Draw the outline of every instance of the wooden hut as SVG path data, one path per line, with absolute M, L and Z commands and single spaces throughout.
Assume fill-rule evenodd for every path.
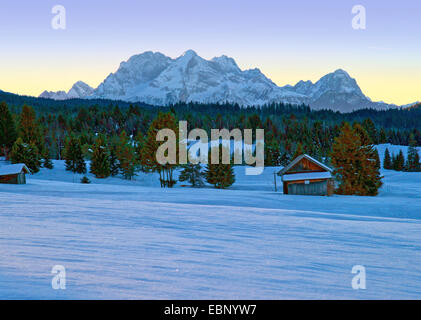
M 283 183 L 283 190 L 284 194 L 301 195 L 311 195 L 328 196 L 333 194 L 335 185 L 334 184 L 334 180 L 332 176 L 332 169 L 306 154 L 303 154 L 295 159 L 288 165 L 280 171 L 278 172 L 278 176 L 281 176 Z
M 14 164 L 10 165 L 4 165 L 0 166 L 0 183 L 7 184 L 26 184 L 26 178 L 25 174 L 30 173 L 30 171 L 26 165 L 24 164 Z

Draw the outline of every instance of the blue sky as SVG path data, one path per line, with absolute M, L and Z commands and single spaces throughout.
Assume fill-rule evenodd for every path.
M 278 85 L 293 84 L 302 79 L 315 81 L 325 74 L 341 68 L 349 72 L 358 82 L 365 93 L 373 99 L 400 104 L 421 100 L 421 61 L 420 57 L 421 13 L 421 1 L 412 0 L 392 1 L 367 0 L 363 1 L 346 0 L 296 1 L 270 0 L 251 1 L 247 0 L 172 0 L 136 1 L 132 0 L 102 1 L 57 0 L 53 1 L 2 0 L 0 14 L 0 35 L 2 42 L 0 53 L 0 89 L 23 94 L 38 95 L 44 90 L 68 90 L 75 81 L 82 80 L 95 87 L 110 73 L 117 69 L 121 61 L 126 60 L 132 55 L 146 51 L 158 51 L 175 58 L 190 48 L 205 58 L 210 58 L 224 54 L 233 57 L 242 69 L 257 67 Z M 367 11 L 367 30 L 354 30 L 351 25 L 353 15 L 351 11 L 354 5 L 363 5 Z M 66 30 L 55 30 L 51 28 L 52 7 L 59 4 L 66 8 Z

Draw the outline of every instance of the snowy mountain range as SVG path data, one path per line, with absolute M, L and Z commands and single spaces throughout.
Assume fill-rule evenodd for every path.
M 67 93 L 64 91 L 50 92 L 52 91 L 45 91 L 38 97 L 44 98 L 48 98 L 56 100 L 63 100 L 75 98 L 83 98 L 88 97 L 93 95 L 94 91 L 94 89 L 85 83 L 81 81 L 77 81 Z
M 385 109 L 397 106 L 379 102 L 374 102 L 363 94 L 355 79 L 351 78 L 348 73 L 340 69 L 323 77 L 315 83 L 308 81 L 300 81 L 294 86 L 289 85 L 282 87 L 277 86 L 258 69 L 241 70 L 233 59 L 226 56 L 216 57 L 210 60 L 203 59 L 193 51 L 189 50 L 175 60 L 158 52 L 147 52 L 133 56 L 126 61 L 121 63 L 117 71 L 111 74 L 95 89 L 80 80 L 67 93 L 63 91 L 53 92 L 44 91 L 39 97 L 61 100 L 75 98 L 100 98 L 133 102 L 143 102 L 155 105 L 166 105 L 171 103 L 192 101 L 205 103 L 226 102 L 238 103 L 243 106 L 256 105 L 261 105 L 273 102 L 284 102 L 296 104 L 306 103 L 316 110 L 324 108 L 347 112 L 364 108 Z

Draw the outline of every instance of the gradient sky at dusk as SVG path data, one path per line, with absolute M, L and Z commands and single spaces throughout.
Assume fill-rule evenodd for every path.
M 258 67 L 267 76 L 279 85 L 294 84 L 300 80 L 317 80 L 322 76 L 339 68 L 348 71 L 352 77 L 356 78 L 364 93 L 376 101 L 381 100 L 389 103 L 404 104 L 421 100 L 421 0 L 386 1 L 376 0 L 296 0 L 292 1 L 274 0 L 156 0 L 150 1 L 136 0 L 91 0 L 87 1 L 75 0 L 0 0 L 0 90 L 23 94 L 38 95 L 44 90 L 68 90 L 75 81 L 82 80 L 95 88 L 110 72 L 115 72 L 121 61 L 126 60 L 132 55 L 146 51 L 159 51 L 171 57 L 177 57 L 190 48 L 206 59 L 224 54 L 233 57 L 242 69 Z M 367 29 L 356 31 L 351 26 L 352 15 L 351 8 L 359 3 L 367 8 Z M 52 7 L 59 4 L 67 9 L 67 30 L 51 29 Z

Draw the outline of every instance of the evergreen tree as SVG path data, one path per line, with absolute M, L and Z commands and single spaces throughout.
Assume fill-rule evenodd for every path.
M 382 185 L 381 177 L 380 172 L 380 161 L 378 153 L 376 149 L 373 144 L 373 140 L 364 128 L 357 123 L 354 127 L 354 131 L 356 135 L 358 135 L 361 144 L 360 151 L 359 173 L 360 175 L 360 187 L 356 194 L 374 196 L 378 194 L 378 190 Z
M 395 154 L 392 154 L 391 159 L 391 170 L 396 170 L 395 167 L 396 169 L 397 154 L 395 157 Z
M 109 177 L 111 173 L 110 170 L 110 157 L 105 139 L 105 137 L 101 134 L 99 134 L 93 146 L 92 156 L 90 168 L 90 172 L 95 175 L 96 178 L 104 178 Z
M 83 176 L 80 180 L 81 183 L 84 184 L 90 184 L 91 182 L 87 176 Z
M 124 178 L 125 179 L 130 180 L 134 177 L 137 168 L 135 151 L 133 146 L 131 142 L 123 130 L 120 135 L 118 144 L 116 150 L 116 154 L 118 159 L 119 165 L 120 170 Z
M 395 158 L 394 156 L 393 165 L 393 169 L 396 171 L 403 171 L 405 167 L 405 160 L 404 155 L 402 150 L 401 149 L 399 153 Z
M 386 148 L 384 156 L 384 159 L 383 168 L 388 170 L 392 169 L 392 162 L 388 148 Z
M 406 166 L 406 170 L 412 172 L 421 171 L 420 157 L 416 147 L 417 143 L 416 142 L 413 134 L 411 134 L 410 137 Z
M 292 158 L 292 159 L 296 159 L 299 156 L 303 154 L 304 154 L 304 152 L 303 147 L 301 142 L 299 142 Z
M 281 161 L 281 156 L 279 143 L 274 139 L 273 139 L 266 141 L 264 146 L 265 152 L 265 166 L 279 166 Z
M 219 163 L 211 163 L 211 157 L 210 157 L 205 171 L 206 179 L 209 184 L 214 184 L 215 188 L 222 189 L 228 188 L 230 186 L 235 182 L 235 176 L 232 164 L 222 164 L 222 156 L 223 148 L 220 144 L 219 149 Z M 218 148 L 217 146 L 213 148 Z
M 360 140 L 361 145 L 364 146 L 369 146 L 373 145 L 373 141 L 366 130 L 365 131 L 364 127 L 357 122 L 355 122 L 352 127 L 352 130 L 353 128 L 355 134 L 357 134 Z
M 359 160 L 359 152 L 360 144 L 359 137 L 355 135 L 351 126 L 346 122 L 342 127 L 340 135 L 335 140 L 335 142 L 332 147 L 332 155 L 331 153 L 332 165 L 335 167 L 334 174 L 339 183 L 339 186 L 337 192 L 340 194 L 351 195 L 355 193 L 354 186 L 357 186 L 357 175 L 355 163 Z
M 182 182 L 186 181 L 190 183 L 193 187 L 199 188 L 204 186 L 204 174 L 201 170 L 201 165 L 199 164 L 195 164 L 189 163 L 187 164 L 182 166 L 182 170 L 179 177 L 179 181 Z
M 66 141 L 64 153 L 65 162 L 66 170 L 74 173 L 85 174 L 87 170 L 86 169 L 86 164 L 84 159 L 82 150 L 80 142 L 74 135 L 71 135 Z
M 157 152 L 160 146 L 164 144 L 164 142 L 156 141 L 156 138 L 159 131 L 163 129 L 168 129 L 174 131 L 176 142 L 176 151 L 179 148 L 178 138 L 179 134 L 178 125 L 172 112 L 166 113 L 160 112 L 155 120 L 153 120 L 148 130 L 147 136 L 142 149 L 142 157 L 141 159 L 143 168 L 146 170 L 159 173 L 160 179 L 161 187 L 172 187 L 176 182 L 173 178 L 173 171 L 178 167 L 178 153 L 176 152 L 176 156 L 175 163 L 167 163 L 165 164 L 158 162 L 157 156 Z
M 374 152 L 375 166 L 378 170 L 379 169 L 381 168 L 381 163 L 379 154 L 377 149 L 374 149 Z
M 143 150 L 145 143 L 145 138 L 142 134 L 141 131 L 139 131 L 135 138 L 135 146 L 136 160 L 139 166 L 141 171 L 145 171 L 143 167 L 143 163 L 142 158 L 143 154 Z
M 19 163 L 23 163 L 30 169 L 32 173 L 37 173 L 39 170 L 41 164 L 38 155 L 37 157 L 38 151 L 36 145 L 25 143 L 22 138 L 18 138 L 15 142 L 12 148 L 10 155 L 10 159 L 13 164 Z
M 381 177 L 375 159 L 375 150 L 372 145 L 368 144 L 371 140 L 364 129 L 359 124 L 353 128 L 346 122 L 342 128 L 340 135 L 336 138 L 332 150 L 331 156 L 333 165 L 335 169 L 334 173 L 339 183 L 338 193 L 349 195 L 364 195 L 373 196 L 378 194 L 378 189 L 382 186 Z
M 370 140 L 373 142 L 371 143 L 377 144 L 379 141 L 377 130 L 373 122 L 370 118 L 366 118 L 368 119 L 364 120 L 362 126 L 365 130 L 370 138 Z
M 17 138 L 17 133 L 14 121 L 6 103 L 1 101 L 0 106 L 0 154 L 4 154 L 7 157 L 13 145 Z
M 43 163 L 43 167 L 49 169 L 53 169 L 54 166 L 49 154 L 48 151 L 45 151 L 44 159 Z
M 119 164 L 117 156 L 117 149 L 114 143 L 110 146 L 109 160 L 110 166 L 110 174 L 111 176 L 115 176 L 119 174 Z
M 384 128 L 381 128 L 379 136 L 379 142 L 380 144 L 384 144 L 387 143 L 387 137 L 386 132 Z
M 37 148 L 38 152 L 38 156 L 40 159 L 45 151 L 44 140 L 42 134 L 41 128 L 36 118 L 35 112 L 33 108 L 29 106 L 23 105 L 22 112 L 20 116 L 19 127 L 19 135 L 25 143 L 34 144 Z

